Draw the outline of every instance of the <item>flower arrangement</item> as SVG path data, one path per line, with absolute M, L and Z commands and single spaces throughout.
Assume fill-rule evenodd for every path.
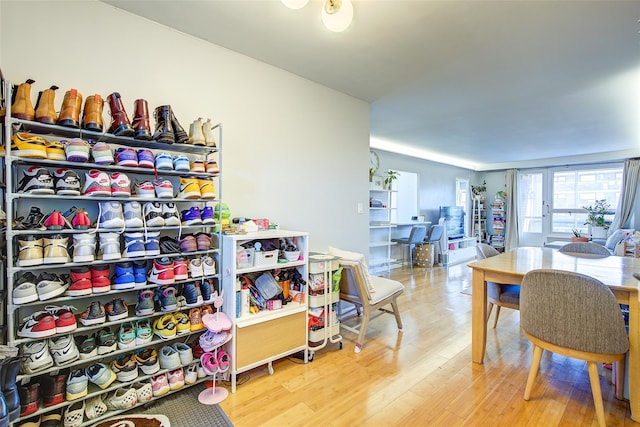
M 508 194 L 504 191 L 497 191 L 496 194 L 496 196 L 504 200 L 508 197 Z

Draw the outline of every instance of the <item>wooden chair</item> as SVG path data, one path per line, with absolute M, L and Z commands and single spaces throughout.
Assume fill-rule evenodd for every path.
M 533 343 L 533 356 L 524 395 L 525 400 L 530 400 L 531 390 L 539 368 L 543 350 L 586 361 L 597 418 L 600 426 L 606 426 L 597 363 L 617 363 L 617 381 L 620 399 L 624 378 L 624 357 L 629 348 L 629 343 L 623 318 L 616 298 L 608 287 L 596 279 L 582 274 L 556 270 L 532 270 L 524 276 L 521 287 L 520 304 L 521 317 L 520 324 L 524 334 Z
M 410 232 L 409 237 L 405 238 L 400 238 L 392 239 L 392 242 L 395 242 L 399 244 L 405 245 L 408 247 L 410 268 L 412 273 L 413 261 L 413 249 L 416 245 L 423 243 L 427 233 L 427 228 L 423 225 L 414 225 Z M 405 260 L 404 251 L 403 247 L 403 266 Z
M 360 323 L 354 327 L 346 326 L 343 322 L 355 316 L 352 314 L 344 317 L 340 314 L 341 327 L 358 335 L 354 352 L 359 353 L 363 347 L 368 324 L 374 318 L 386 313 L 394 315 L 398 329 L 402 331 L 402 323 L 396 299 L 404 292 L 404 286 L 400 282 L 380 277 L 368 276 L 375 291 L 371 291 L 367 284 L 361 264 L 356 261 L 343 260 L 339 263 L 343 269 L 340 284 L 340 299 L 354 305 L 356 309 L 354 314 L 362 317 Z M 393 309 L 389 310 L 383 307 L 390 304 Z
M 500 284 L 492 282 L 487 282 L 487 296 L 488 304 L 487 321 L 488 323 L 494 304 L 496 307 L 496 311 L 493 328 L 496 328 L 500 312 L 501 307 L 507 307 L 515 310 L 519 310 L 520 298 L 520 285 Z M 494 248 L 487 244 L 479 243 L 476 247 L 477 259 L 483 259 L 501 254 Z
M 604 257 L 610 256 L 611 254 L 607 248 L 599 244 L 588 242 L 573 242 L 565 245 L 560 248 L 558 252 L 566 253 L 585 254 L 596 255 Z

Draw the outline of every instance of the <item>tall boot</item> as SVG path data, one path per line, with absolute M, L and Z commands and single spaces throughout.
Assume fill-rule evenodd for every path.
M 132 127 L 123 105 L 120 94 L 116 91 L 108 96 L 108 100 L 111 113 L 112 119 L 108 132 L 117 136 L 134 136 L 134 130 Z
M 13 92 L 13 100 L 11 108 L 12 116 L 24 120 L 34 120 L 35 116 L 35 111 L 31 99 L 31 84 L 36 81 L 29 79 L 24 83 L 20 84 Z
M 175 141 L 174 131 L 171 118 L 172 114 L 170 105 L 165 105 L 156 107 L 154 114 L 156 121 L 156 128 L 152 139 L 164 143 L 173 144 Z
M 17 381 L 16 380 L 20 367 L 20 357 L 8 357 L 2 360 L 2 370 L 0 373 L 0 382 L 2 386 L 2 394 L 6 402 L 9 419 L 13 422 L 20 414 L 20 400 Z
M 102 132 L 103 128 L 103 98 L 98 94 L 93 94 L 95 95 L 88 96 L 85 102 L 83 113 L 82 126 L 83 129 L 99 132 Z
M 49 88 L 39 92 L 35 110 L 35 120 L 42 123 L 55 124 L 57 117 L 54 104 L 55 92 L 58 88 L 58 87 L 54 85 Z
M 145 140 L 150 140 L 151 138 L 148 105 L 147 101 L 143 99 L 137 99 L 134 103 L 134 117 L 133 121 L 134 135 L 134 139 Z
M 3 394 L 0 392 L 0 427 L 8 427 L 10 423 L 10 419 L 7 402 Z M 5 370 L 5 366 L 4 361 L 0 361 L 0 378 L 2 377 Z
M 79 128 L 80 122 L 80 113 L 82 106 L 82 94 L 77 91 L 77 89 L 71 89 L 65 93 L 62 105 L 58 119 L 58 124 L 62 126 L 77 128 Z
M 171 124 L 173 128 L 174 132 L 174 139 L 176 143 L 186 143 L 189 139 L 188 135 L 179 123 L 176 118 L 172 110 L 170 110 Z

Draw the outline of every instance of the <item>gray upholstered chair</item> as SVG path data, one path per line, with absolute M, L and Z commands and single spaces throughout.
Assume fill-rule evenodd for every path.
M 517 310 L 519 309 L 520 291 L 520 285 L 500 284 L 492 282 L 487 282 L 487 295 L 488 303 L 487 322 L 489 319 L 494 305 L 497 307 L 493 326 L 496 329 L 501 307 L 505 307 Z M 501 254 L 496 249 L 489 245 L 481 243 L 476 246 L 477 259 L 483 259 Z
M 619 304 L 610 289 L 597 279 L 577 273 L 543 269 L 530 271 L 523 278 L 520 295 L 521 327 L 525 336 L 533 343 L 533 353 L 531 366 L 523 398 L 528 401 L 539 368 L 543 350 L 586 361 L 597 418 L 600 426 L 606 426 L 597 363 L 618 363 L 618 390 L 623 389 L 624 357 L 629 348 L 629 342 Z
M 394 315 L 398 329 L 402 331 L 403 326 L 400 316 L 397 299 L 404 291 L 404 287 L 401 282 L 381 277 L 367 276 L 360 263 L 356 261 L 341 259 L 339 264 L 343 269 L 340 281 L 340 299 L 356 306 L 355 315 L 361 317 L 359 324 L 354 327 L 348 326 L 343 322 L 355 316 L 351 315 L 342 316 L 342 305 L 340 305 L 340 316 L 341 328 L 359 335 L 353 352 L 359 353 L 364 345 L 364 341 L 369 321 L 381 314 L 388 313 Z M 385 309 L 386 305 L 391 305 L 392 310 Z
M 608 249 L 601 245 L 595 243 L 587 242 L 573 242 L 565 245 L 560 248 L 558 252 L 567 253 L 586 254 L 602 256 L 603 257 L 607 257 L 611 255 Z
M 392 239 L 393 242 L 404 245 L 408 246 L 410 268 L 412 273 L 413 259 L 413 249 L 416 244 L 421 244 L 423 243 L 427 233 L 427 228 L 423 225 L 414 225 L 411 230 L 408 238 L 400 238 Z M 404 248 L 403 249 L 403 266 L 405 261 Z

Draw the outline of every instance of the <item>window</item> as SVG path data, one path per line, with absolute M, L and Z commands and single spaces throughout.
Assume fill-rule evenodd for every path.
M 587 215 L 582 206 L 593 205 L 596 200 L 605 199 L 611 206 L 611 211 L 607 218 L 610 222 L 613 218 L 618 201 L 622 184 L 623 166 L 614 166 L 608 165 L 601 168 L 579 168 L 551 170 L 552 202 L 550 207 L 551 221 L 551 233 L 571 233 L 574 228 L 587 233 L 588 226 L 584 225 Z

